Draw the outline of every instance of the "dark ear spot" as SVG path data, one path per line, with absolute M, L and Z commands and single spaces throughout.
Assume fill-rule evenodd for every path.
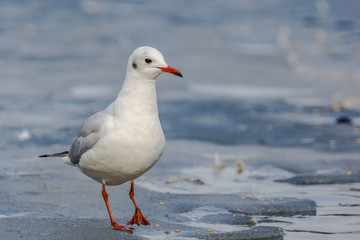
M 134 62 L 133 61 L 132 65 L 135 70 L 137 68 L 137 64 Z

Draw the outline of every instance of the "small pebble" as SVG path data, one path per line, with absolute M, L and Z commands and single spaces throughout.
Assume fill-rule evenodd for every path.
M 236 163 L 237 167 L 237 173 L 239 174 L 243 172 L 245 167 L 244 162 L 242 160 L 238 160 Z
M 192 180 L 191 181 L 191 182 L 197 185 L 204 185 L 204 181 L 200 180 L 202 179 L 197 178 Z
M 338 124 L 350 125 L 352 124 L 352 120 L 349 116 L 343 115 L 339 116 L 336 119 L 336 124 L 340 125 Z
M 178 179 L 174 178 L 175 179 L 169 179 L 165 181 L 165 184 L 169 184 L 178 182 Z
M 187 177 L 182 176 L 184 177 L 180 177 L 180 180 L 185 181 L 198 185 L 203 185 L 205 184 L 204 181 L 198 178 L 193 178 L 191 179 Z
M 248 224 L 251 225 L 256 225 L 257 224 L 257 220 L 255 218 L 251 218 L 248 220 Z

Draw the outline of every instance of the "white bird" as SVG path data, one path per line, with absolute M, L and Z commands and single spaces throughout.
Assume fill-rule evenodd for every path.
M 132 233 L 133 228 L 119 225 L 114 220 L 108 202 L 108 195 L 105 190 L 105 185 L 119 185 L 131 180 L 131 186 L 129 195 L 135 206 L 135 212 L 128 224 L 146 225 L 150 224 L 142 214 L 134 199 L 134 180 L 150 169 L 159 159 L 163 152 L 165 145 L 165 139 L 159 118 L 155 85 L 156 79 L 163 71 L 182 77 L 179 71 L 167 65 L 161 53 L 153 48 L 145 46 L 136 49 L 129 58 L 126 73 L 126 77 L 122 87 L 115 101 L 110 104 L 107 108 L 89 117 L 79 131 L 69 151 L 59 153 L 43 155 L 38 157 L 62 157 L 65 162 L 71 165 L 76 166 L 87 176 L 102 184 L 102 193 L 109 215 L 112 228 L 116 230 L 121 230 Z

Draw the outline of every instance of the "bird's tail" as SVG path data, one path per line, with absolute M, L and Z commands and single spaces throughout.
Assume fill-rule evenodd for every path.
M 64 157 L 68 155 L 69 153 L 69 151 L 63 151 L 65 152 L 50 154 L 41 155 L 38 157 Z

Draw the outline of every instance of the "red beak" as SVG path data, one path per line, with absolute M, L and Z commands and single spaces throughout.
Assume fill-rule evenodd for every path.
M 181 73 L 176 69 L 169 66 L 167 68 L 157 67 L 160 69 L 164 72 L 167 72 L 178 76 L 183 77 Z

